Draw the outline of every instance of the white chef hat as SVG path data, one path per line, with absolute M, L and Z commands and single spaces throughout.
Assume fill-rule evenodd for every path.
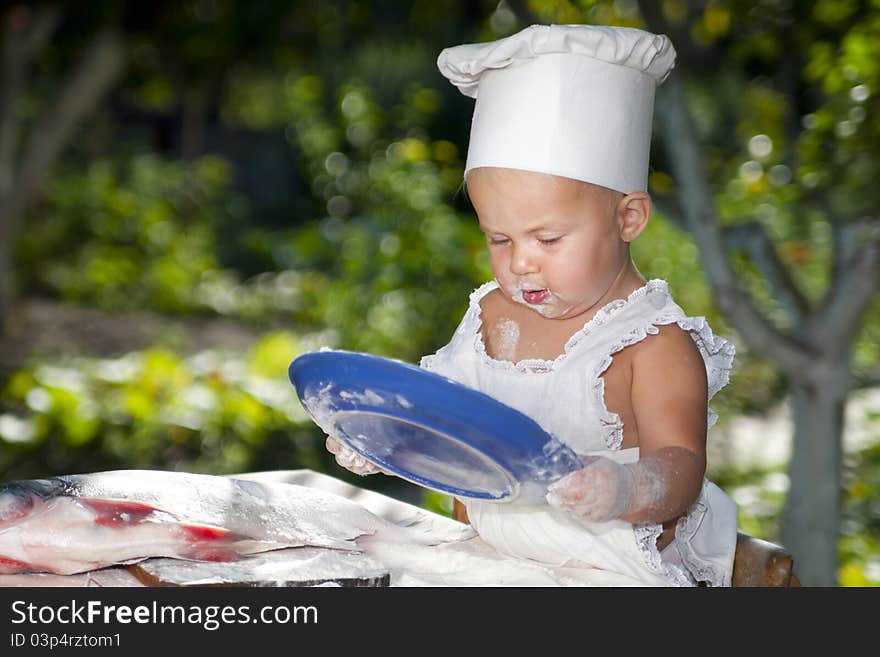
M 593 183 L 625 193 L 646 191 L 655 88 L 667 78 L 675 62 L 675 51 L 668 37 L 633 28 L 583 25 L 533 25 L 509 37 L 485 43 L 464 44 L 442 50 L 437 60 L 438 69 L 465 95 L 476 98 L 465 170 L 486 166 L 512 168 L 548 173 Z

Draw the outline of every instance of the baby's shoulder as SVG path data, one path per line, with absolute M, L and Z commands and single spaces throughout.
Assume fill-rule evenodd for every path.
M 486 285 L 475 291 L 476 301 L 484 310 L 488 307 L 494 307 L 504 302 L 504 297 L 499 286 Z
M 504 296 L 499 288 L 494 288 L 487 292 L 475 301 L 477 307 L 484 324 L 492 325 L 499 315 L 507 309 L 508 304 Z
M 673 322 L 668 324 L 656 325 L 656 333 L 650 331 L 646 337 L 635 345 L 630 354 L 634 374 L 649 372 L 653 375 L 672 375 L 678 377 L 685 376 L 689 373 L 693 376 L 704 379 L 706 375 L 703 357 L 690 332 Z
M 680 326 L 677 322 L 670 322 L 672 323 L 652 324 L 655 329 L 649 330 L 645 340 L 639 342 L 641 349 L 647 352 L 670 350 L 684 350 L 688 351 L 693 350 L 698 351 L 695 344 L 688 331 Z

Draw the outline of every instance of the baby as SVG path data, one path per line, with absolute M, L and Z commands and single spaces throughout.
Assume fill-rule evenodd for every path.
M 652 211 L 646 190 L 654 92 L 673 67 L 675 54 L 667 37 L 634 29 L 573 25 L 533 26 L 499 41 L 446 48 L 437 60 L 440 71 L 465 94 L 476 98 L 465 172 L 466 189 L 487 240 L 494 279 L 472 292 L 468 310 L 449 344 L 421 360 L 422 367 L 482 391 L 530 416 L 582 458 L 583 468 L 551 484 L 543 504 L 520 505 L 456 498 L 456 517 L 470 521 L 482 539 L 501 552 L 553 566 L 595 569 L 602 585 L 730 585 L 736 537 L 736 506 L 718 487 L 705 479 L 707 429 L 715 419 L 707 402 L 727 381 L 734 354 L 733 344 L 715 336 L 702 317 L 687 317 L 662 280 L 646 280 L 630 257 L 630 243 L 643 233 Z M 327 444 L 342 466 L 364 475 L 378 470 L 331 438 Z

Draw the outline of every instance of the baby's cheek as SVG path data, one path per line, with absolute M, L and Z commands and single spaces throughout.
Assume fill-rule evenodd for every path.
M 496 254 L 490 254 L 490 266 L 495 277 L 500 280 L 503 277 L 510 271 L 506 261 L 507 260 L 504 256 Z

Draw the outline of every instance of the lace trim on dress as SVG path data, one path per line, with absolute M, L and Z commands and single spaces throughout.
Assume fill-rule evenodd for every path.
M 644 327 L 637 327 L 614 343 L 606 356 L 599 364 L 593 374 L 592 390 L 602 415 L 600 420 L 606 433 L 605 440 L 609 449 L 618 449 L 622 443 L 623 425 L 619 415 L 608 410 L 605 404 L 603 374 L 613 361 L 613 355 L 625 348 L 659 332 L 657 327 L 675 323 L 692 337 L 702 356 L 707 372 L 709 400 L 728 383 L 735 353 L 735 345 L 725 339 L 715 335 L 704 317 L 682 317 L 677 314 L 668 314 L 651 319 Z M 707 427 L 713 426 L 719 417 L 711 406 L 707 410 Z
M 480 358 L 490 367 L 525 374 L 539 374 L 551 372 L 564 361 L 584 338 L 597 328 L 608 322 L 611 318 L 633 302 L 653 291 L 659 291 L 668 296 L 668 287 L 665 281 L 658 279 L 652 279 L 643 286 L 635 290 L 625 299 L 614 299 L 599 309 L 596 314 L 568 339 L 561 354 L 552 360 L 542 359 L 526 359 L 516 362 L 493 359 L 487 352 L 482 336 L 482 310 L 479 302 L 481 298 L 500 285 L 495 280 L 488 282 L 471 294 L 471 306 L 474 310 L 475 323 L 474 332 L 474 347 Z
M 684 571 L 678 567 L 663 560 L 655 542 L 662 532 L 662 524 L 650 524 L 634 525 L 633 529 L 637 545 L 645 563 L 649 569 L 664 576 L 672 585 L 686 587 L 693 587 L 693 582 Z
M 677 521 L 675 533 L 675 542 L 682 561 L 697 582 L 704 581 L 710 586 L 722 587 L 731 585 L 730 574 L 717 564 L 704 559 L 691 547 L 691 540 L 695 535 L 708 509 L 704 488 L 695 502 L 684 516 Z
M 710 401 L 717 392 L 728 384 L 735 354 L 735 345 L 727 340 L 715 335 L 709 326 L 705 317 L 687 317 L 675 320 L 679 327 L 688 332 L 694 340 L 702 356 L 706 366 L 708 383 L 708 398 Z M 713 426 L 718 418 L 717 413 L 709 406 L 708 411 L 708 427 Z
M 515 363 L 492 358 L 487 352 L 482 336 L 482 319 L 480 299 L 498 286 L 497 281 L 493 280 L 483 285 L 471 294 L 468 314 L 473 316 L 473 332 L 474 348 L 481 360 L 489 367 L 524 374 L 541 374 L 553 371 L 570 355 L 582 340 L 595 330 L 608 322 L 627 307 L 651 293 L 659 293 L 663 301 L 658 307 L 663 307 L 671 299 L 666 282 L 660 279 L 651 279 L 643 286 L 630 293 L 626 299 L 615 299 L 598 310 L 595 315 L 567 340 L 562 353 L 553 360 L 537 359 L 526 359 Z M 645 338 L 647 334 L 659 332 L 655 325 L 649 323 L 646 327 L 636 328 L 615 343 L 604 360 L 593 373 L 592 394 L 599 403 L 601 430 L 606 446 L 613 450 L 619 449 L 623 438 L 623 424 L 618 414 L 608 411 L 604 399 L 604 380 L 601 375 L 612 363 L 612 355 L 620 350 Z M 666 323 L 674 321 L 671 317 Z
M 612 450 L 620 449 L 623 437 L 623 423 L 618 414 L 608 410 L 605 401 L 605 382 L 602 375 L 612 363 L 614 354 L 633 344 L 640 342 L 649 334 L 656 334 L 660 330 L 650 322 L 647 326 L 635 328 L 612 345 L 607 355 L 598 365 L 592 374 L 592 389 L 594 397 L 598 402 L 601 415 L 600 419 L 605 436 L 605 441 L 608 448 Z

